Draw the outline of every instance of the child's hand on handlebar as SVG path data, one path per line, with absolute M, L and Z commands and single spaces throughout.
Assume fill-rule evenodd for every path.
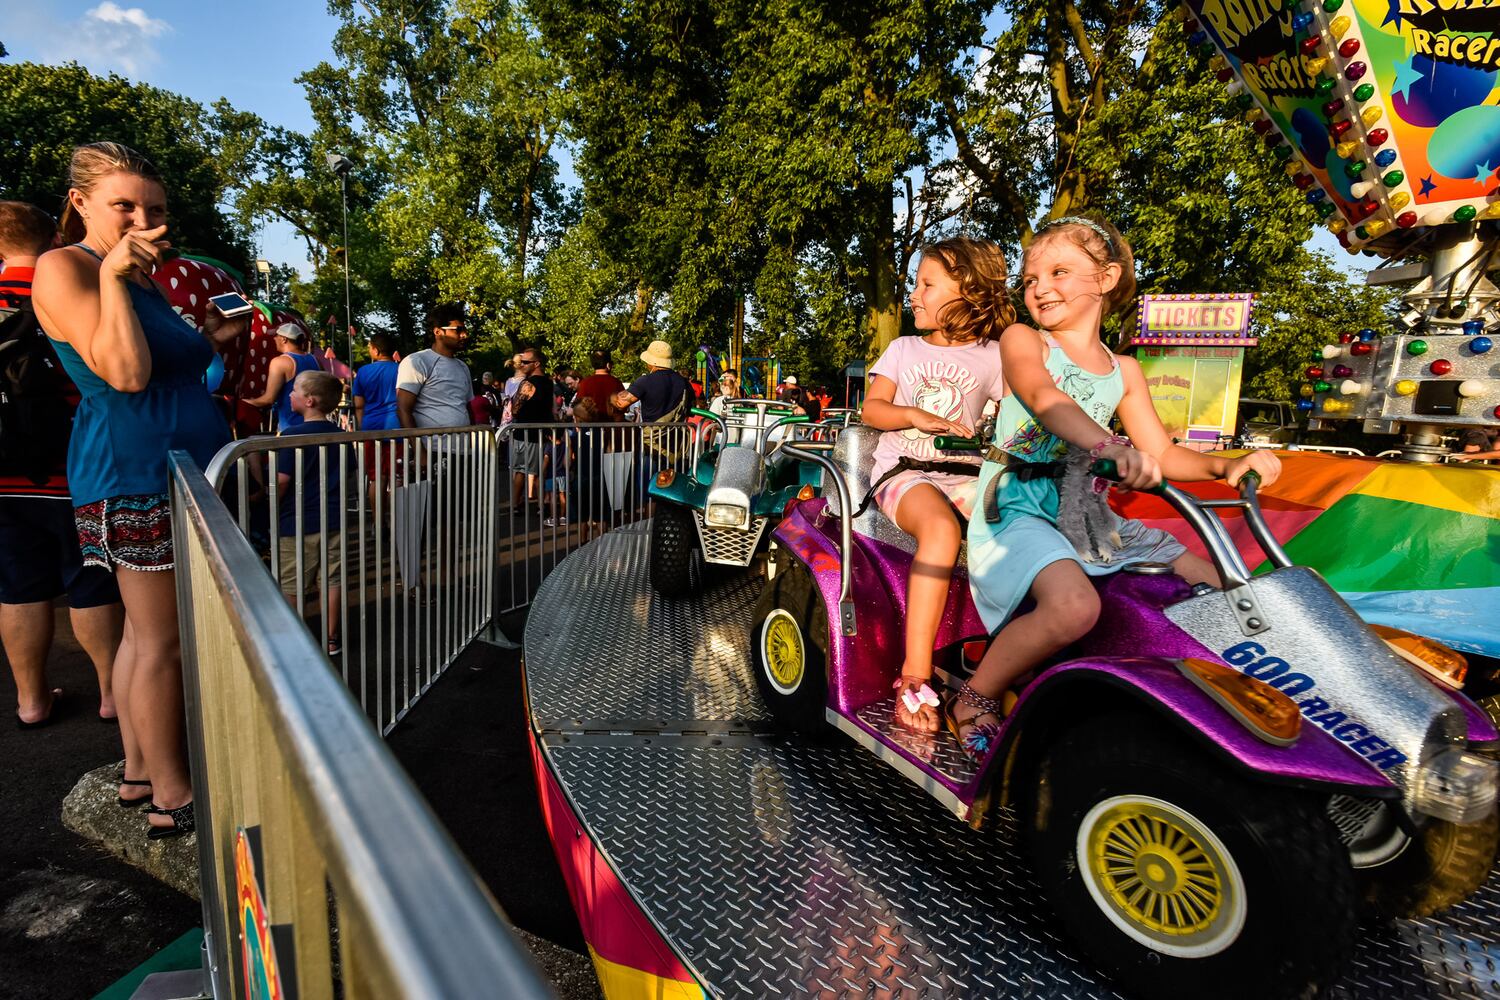
M 1127 445 L 1112 444 L 1099 450 L 1098 458 L 1112 460 L 1116 467 L 1119 485 L 1127 488 L 1145 490 L 1154 488 L 1162 482 L 1162 471 L 1156 458 Z
M 910 407 L 911 413 L 911 426 L 915 429 L 936 435 L 941 434 L 959 437 L 972 437 L 972 430 L 960 422 L 946 419 L 916 407 Z
M 1281 464 L 1278 457 L 1273 452 L 1256 450 L 1231 461 L 1224 475 L 1225 481 L 1232 487 L 1237 487 L 1241 479 L 1249 472 L 1253 471 L 1260 476 L 1260 486 L 1268 486 L 1280 476 Z

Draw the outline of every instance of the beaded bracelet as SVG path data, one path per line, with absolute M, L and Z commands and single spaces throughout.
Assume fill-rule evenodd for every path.
M 1089 453 L 1091 460 L 1098 460 L 1104 448 L 1114 445 L 1118 445 L 1126 447 L 1130 447 L 1131 443 L 1128 438 L 1120 435 L 1112 435 L 1097 443 L 1091 448 Z

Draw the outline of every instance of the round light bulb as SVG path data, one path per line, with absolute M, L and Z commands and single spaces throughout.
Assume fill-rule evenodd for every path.
M 1350 353 L 1354 356 L 1363 356 L 1372 353 L 1374 349 L 1373 343 L 1365 341 L 1358 341 L 1350 345 Z
M 1314 383 L 1315 393 L 1326 393 L 1331 391 L 1332 385 L 1328 382 L 1323 380 L 1319 380 Z
M 1346 15 L 1340 15 L 1332 19 L 1329 25 L 1329 29 L 1335 38 L 1342 38 L 1351 25 L 1351 19 Z
M 1330 344 L 1323 347 L 1321 351 L 1323 359 L 1332 359 L 1343 355 L 1344 349 L 1342 345 L 1334 345 Z
M 1351 185 L 1350 192 L 1354 199 L 1358 200 L 1363 198 L 1375 189 L 1376 185 L 1374 181 L 1367 180 L 1365 181 L 1359 181 Z
M 1470 205 L 1463 205 L 1454 211 L 1453 217 L 1456 221 L 1463 222 L 1471 221 L 1477 216 L 1478 212 L 1474 206 Z
M 1383 116 L 1383 107 L 1379 105 L 1370 105 L 1361 110 L 1361 118 L 1367 128 L 1373 126 Z
M 1471 352 L 1475 354 L 1483 354 L 1487 353 L 1492 349 L 1493 343 L 1490 337 L 1483 336 L 1478 336 L 1473 339 L 1469 345 Z
M 1304 384 L 1299 388 L 1299 395 L 1305 398 L 1310 398 L 1315 394 L 1315 390 L 1311 384 Z
M 1358 381 L 1351 379 L 1346 379 L 1339 383 L 1339 390 L 1340 394 L 1345 396 L 1356 395 L 1362 391 L 1363 387 Z
M 1354 90 L 1353 95 L 1355 99 L 1360 102 L 1364 102 L 1369 100 L 1375 95 L 1375 90 L 1372 84 L 1367 83 L 1357 86 Z
M 1432 374 L 1440 376 L 1444 376 L 1450 374 L 1453 367 L 1452 362 L 1446 359 L 1437 359 L 1432 361 L 1429 367 Z
M 1457 390 L 1460 396 L 1467 398 L 1473 398 L 1486 394 L 1487 389 L 1487 385 L 1483 380 L 1477 379 L 1466 379 L 1460 383 Z
M 1406 348 L 1407 354 L 1414 357 L 1424 355 L 1428 349 L 1428 345 L 1425 340 L 1417 339 L 1407 343 Z
M 1332 374 L 1334 378 L 1344 378 L 1354 375 L 1354 370 L 1346 365 L 1341 364 L 1333 367 Z
M 1411 396 L 1417 391 L 1418 383 L 1410 379 L 1402 379 L 1395 384 L 1394 390 L 1398 396 Z
M 1408 192 L 1404 191 L 1397 191 L 1389 197 L 1389 205 L 1394 210 L 1399 210 L 1405 207 L 1410 201 L 1410 196 Z M 1415 212 L 1411 213 L 1414 224 L 1416 217 Z

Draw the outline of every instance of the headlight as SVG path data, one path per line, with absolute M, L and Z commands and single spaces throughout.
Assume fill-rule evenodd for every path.
M 1418 811 L 1442 819 L 1461 824 L 1478 822 L 1495 807 L 1497 768 L 1494 762 L 1457 748 L 1441 750 L 1423 763 L 1416 776 L 1413 804 Z
M 745 527 L 749 521 L 748 509 L 731 504 L 716 503 L 708 505 L 705 512 L 705 522 L 709 525 L 717 527 Z
M 1465 682 L 1468 663 L 1463 655 L 1434 640 L 1399 629 L 1371 623 L 1370 628 L 1398 655 L 1410 662 L 1438 681 L 1451 688 L 1461 688 Z

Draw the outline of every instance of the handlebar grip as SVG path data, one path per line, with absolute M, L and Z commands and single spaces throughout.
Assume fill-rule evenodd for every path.
M 719 415 L 710 410 L 697 407 L 690 408 L 690 414 L 717 421 L 719 419 Z
M 939 435 L 934 438 L 933 444 L 938 451 L 961 452 L 975 452 L 983 450 L 986 446 L 986 442 L 982 439 L 977 437 L 956 437 L 948 435 Z
M 1113 459 L 1101 458 L 1091 462 L 1089 466 L 1090 474 L 1114 483 L 1120 482 L 1120 476 L 1117 463 Z M 1168 486 L 1167 480 L 1163 478 L 1156 486 L 1143 489 L 1137 492 L 1151 493 L 1164 496 Z
M 1262 477 L 1256 470 L 1252 469 L 1247 471 L 1240 477 L 1239 484 L 1242 488 L 1247 481 L 1253 481 L 1254 486 L 1258 489 L 1263 485 Z
M 803 423 L 809 422 L 811 418 L 805 414 L 793 414 L 779 419 L 778 424 L 783 425 Z

